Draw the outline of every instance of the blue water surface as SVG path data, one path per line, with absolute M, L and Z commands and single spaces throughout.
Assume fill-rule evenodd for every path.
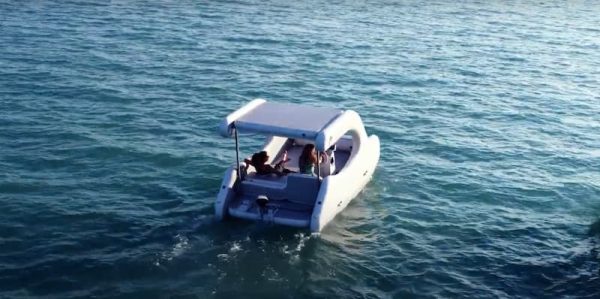
M 7 1 L 0 1 L 0 298 L 9 298 L 491 298 L 600 298 L 600 107 L 600 5 L 598 1 L 252 1 Z M 371 184 L 317 237 L 306 231 L 240 221 L 216 222 L 213 217 L 213 204 L 224 171 L 235 159 L 233 142 L 218 136 L 215 128 L 225 115 L 256 96 L 277 101 L 358 110 L 370 134 L 380 136 L 382 157 Z M 257 145 L 256 136 L 246 136 L 241 147 Z

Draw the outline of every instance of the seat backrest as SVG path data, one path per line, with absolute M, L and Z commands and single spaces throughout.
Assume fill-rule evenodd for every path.
M 316 176 L 295 173 L 291 173 L 286 176 L 278 178 L 274 176 L 270 178 L 260 177 L 252 175 L 243 180 L 241 186 L 243 194 L 255 196 L 264 195 L 271 199 L 278 200 L 287 200 L 296 203 L 310 205 L 314 205 L 316 199 L 319 191 L 319 183 Z
M 292 173 L 287 176 L 287 181 L 285 193 L 286 193 L 287 200 L 296 203 L 311 205 L 314 205 L 316 199 L 319 191 L 319 184 L 318 180 L 316 176 L 307 175 L 303 174 Z

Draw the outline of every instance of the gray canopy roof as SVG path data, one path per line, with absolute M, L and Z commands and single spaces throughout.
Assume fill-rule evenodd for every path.
M 321 131 L 333 120 L 340 115 L 343 111 L 339 109 L 331 108 L 314 107 L 295 104 L 267 102 L 263 102 L 249 111 L 242 115 L 234 121 L 235 127 L 241 132 L 257 132 L 290 137 L 311 139 L 315 139 L 317 134 Z

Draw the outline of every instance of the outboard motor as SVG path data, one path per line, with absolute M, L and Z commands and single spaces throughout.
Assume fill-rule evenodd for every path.
M 267 213 L 268 208 L 267 205 L 269 202 L 269 200 L 267 196 L 265 195 L 258 195 L 256 200 L 256 204 L 258 205 L 261 218 L 262 220 L 264 215 L 266 213 Z

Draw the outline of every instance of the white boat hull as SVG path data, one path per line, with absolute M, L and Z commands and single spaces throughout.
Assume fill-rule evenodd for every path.
M 359 115 L 351 110 L 341 110 L 329 108 L 308 108 L 303 106 L 268 103 L 264 100 L 256 99 L 227 116 L 221 124 L 220 131 L 223 136 L 233 136 L 238 141 L 238 129 L 267 134 L 268 138 L 263 148 L 269 157 L 265 163 L 271 164 L 283 160 L 284 156 L 290 159 L 285 166 L 291 172 L 285 175 L 257 175 L 252 165 L 247 168 L 230 167 L 225 173 L 215 205 L 215 214 L 218 221 L 230 217 L 306 228 L 318 233 L 359 194 L 372 177 L 380 157 L 380 142 L 378 137 L 374 135 L 368 136 Z M 298 168 L 300 155 L 307 144 L 314 144 L 314 148 L 321 153 L 327 152 L 326 159 L 320 162 L 315 174 L 300 174 Z
M 322 182 L 315 206 L 311 217 L 310 230 L 313 232 L 319 232 L 339 213 L 362 191 L 365 186 L 371 179 L 374 171 L 379 160 L 380 152 L 380 144 L 378 136 L 372 135 L 364 142 L 364 146 L 353 160 L 350 165 L 345 166 L 344 170 L 335 175 L 326 177 Z
M 339 173 L 325 177 L 321 183 L 313 206 L 300 212 L 292 212 L 276 209 L 269 209 L 262 213 L 254 203 L 254 197 L 238 199 L 239 203 L 234 206 L 233 200 L 243 195 L 235 191 L 240 189 L 235 167 L 230 167 L 225 173 L 215 205 L 215 215 L 218 220 L 224 220 L 227 216 L 231 217 L 255 221 L 262 221 L 294 227 L 307 228 L 314 232 L 319 232 L 356 197 L 370 180 L 378 163 L 380 154 L 380 144 L 377 136 L 373 135 L 364 140 L 355 157 Z M 273 139 L 265 145 L 266 149 L 273 144 Z M 271 207 L 276 207 L 278 203 L 273 203 Z

